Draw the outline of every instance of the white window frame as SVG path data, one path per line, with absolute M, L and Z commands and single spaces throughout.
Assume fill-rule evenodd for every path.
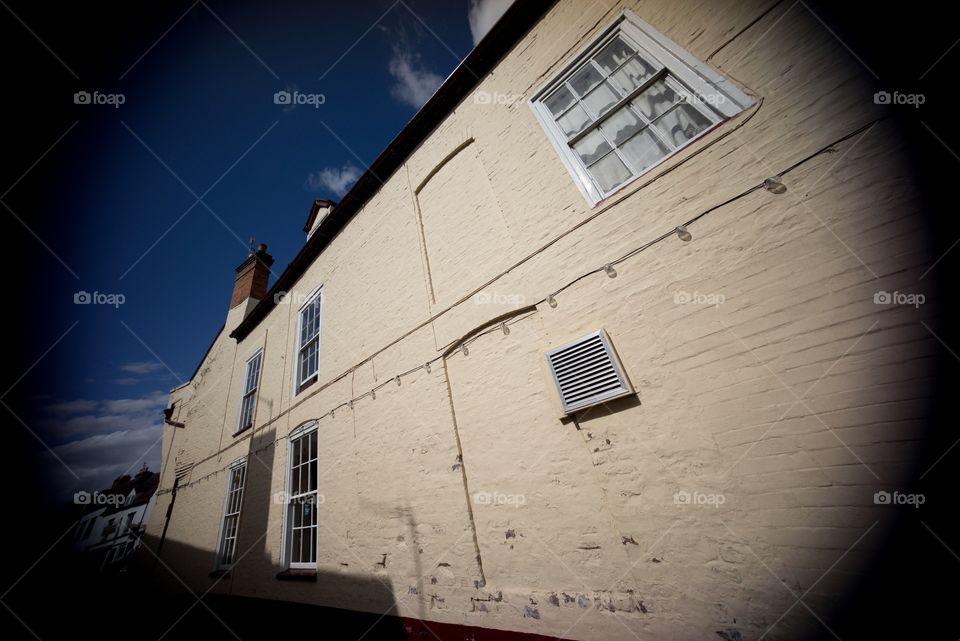
M 311 420 L 298 427 L 287 436 L 287 459 L 286 468 L 284 513 L 282 524 L 282 565 L 291 570 L 317 570 L 317 558 L 312 562 L 293 562 L 293 508 L 296 499 L 307 497 L 312 494 L 314 498 L 314 516 L 316 521 L 313 525 L 313 536 L 316 543 L 315 554 L 318 558 L 319 547 L 318 532 L 319 516 L 318 512 L 319 504 L 319 433 L 317 421 Z M 293 479 L 293 458 L 295 443 L 311 435 L 317 440 L 317 457 L 305 464 L 312 463 L 315 488 L 311 491 L 295 494 L 292 487 Z
M 231 568 L 235 560 L 236 546 L 239 534 L 240 519 L 246 482 L 247 466 L 247 457 L 239 457 L 228 466 L 227 482 L 222 513 L 215 551 L 215 570 L 225 571 Z M 230 563 L 224 562 L 224 546 L 227 541 L 227 520 L 230 516 L 236 520 L 236 528 L 230 544 Z M 231 499 L 236 493 L 236 509 L 232 510 Z M 239 473 L 239 487 L 234 487 L 234 483 Z
M 322 294 L 322 286 L 309 295 L 303 305 L 298 308 L 297 315 L 296 331 L 294 336 L 293 365 L 293 381 L 292 397 L 296 397 L 303 389 L 303 383 L 315 377 L 319 381 L 320 355 L 320 342 L 322 327 L 322 317 L 324 304 Z M 320 306 L 317 317 L 317 362 L 316 370 L 311 375 L 301 379 L 300 363 L 301 351 L 304 346 L 301 342 L 301 335 L 304 309 L 318 301 Z
M 240 406 L 235 433 L 238 433 L 246 428 L 248 425 L 252 427 L 256 416 L 256 410 L 259 392 L 259 386 L 263 368 L 263 347 L 256 350 L 245 362 L 243 385 L 241 392 Z M 246 400 L 249 395 L 251 397 L 250 418 L 249 423 L 244 424 L 244 419 Z M 258 367 L 252 389 L 250 387 L 250 370 L 251 366 L 257 360 Z
M 644 21 L 627 8 L 603 32 L 582 48 L 534 93 L 527 103 L 591 208 L 615 193 L 620 191 L 723 123 L 753 103 L 753 99 L 724 77 Z M 668 76 L 671 80 L 670 86 L 681 98 L 710 120 L 710 124 L 693 138 L 676 148 L 648 167 L 636 172 L 625 162 L 631 176 L 611 189 L 603 191 L 571 146 L 637 96 L 640 92 L 658 79 Z M 569 139 L 559 127 L 544 103 L 545 99 L 585 65 L 597 53 L 619 34 L 635 47 L 640 55 L 662 65 L 664 69 L 645 80 L 643 84 Z M 722 97 L 723 100 L 703 100 L 704 96 Z M 650 127 L 651 134 L 657 135 L 656 127 Z M 610 143 L 615 148 L 611 153 L 618 153 L 619 147 Z

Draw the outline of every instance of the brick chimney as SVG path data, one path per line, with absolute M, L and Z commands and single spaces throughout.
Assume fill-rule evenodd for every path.
M 270 269 L 274 261 L 273 257 L 266 253 L 267 246 L 261 242 L 255 252 L 251 252 L 248 256 L 236 269 L 236 275 L 233 292 L 230 303 L 231 310 L 251 299 L 258 301 L 263 299 L 267 293 Z

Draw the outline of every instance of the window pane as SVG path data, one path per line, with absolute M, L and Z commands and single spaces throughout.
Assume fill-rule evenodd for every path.
M 299 355 L 300 363 L 299 383 L 303 383 L 317 373 L 318 355 L 318 350 L 319 342 L 318 338 L 314 338 L 309 343 L 304 346 Z
M 666 156 L 669 151 L 650 131 L 646 130 L 635 136 L 619 148 L 637 173 L 640 173 Z
M 617 37 L 604 47 L 601 51 L 594 59 L 601 68 L 608 74 L 618 67 L 634 53 L 633 48 L 626 44 L 621 38 Z
M 308 347 L 306 351 L 307 355 L 307 366 L 306 377 L 310 377 L 317 372 L 317 364 L 318 342 L 319 341 L 313 340 Z
M 292 475 L 290 489 L 291 494 L 295 495 L 299 494 L 300 480 L 300 467 L 295 467 L 292 471 Z
M 303 527 L 303 514 L 301 506 L 302 498 L 297 498 L 292 502 L 293 518 L 293 526 L 295 529 Z
M 614 84 L 620 88 L 623 94 L 626 94 L 638 87 L 655 72 L 655 68 L 645 61 L 635 56 L 620 69 L 611 76 Z
M 635 133 L 644 126 L 637 116 L 627 107 L 623 107 L 604 121 L 599 127 L 608 138 L 618 145 Z
M 309 364 L 309 354 L 307 350 L 305 350 L 300 352 L 299 382 L 301 383 L 308 378 Z
M 247 363 L 247 373 L 245 385 L 245 392 L 250 392 L 256 387 L 260 368 L 260 354 Z
M 301 311 L 301 321 L 300 344 L 303 345 L 317 334 L 319 329 L 320 296 L 319 296 Z
M 593 87 L 601 81 L 603 77 L 597 69 L 593 65 L 588 62 L 584 67 L 573 75 L 570 80 L 570 84 L 578 96 L 583 96 Z
M 658 81 L 640 94 L 632 103 L 645 117 L 652 120 L 669 109 L 673 104 L 677 102 L 678 96 L 673 90 L 662 81 Z
M 623 163 L 615 153 L 610 153 L 605 157 L 594 165 L 590 167 L 590 171 L 598 183 L 602 191 L 606 192 L 627 180 L 631 175 L 629 171 Z
M 611 87 L 608 82 L 604 82 L 590 93 L 583 99 L 583 103 L 590 111 L 598 116 L 604 113 L 617 102 L 618 96 Z
M 564 133 L 569 137 L 583 130 L 585 126 L 592 121 L 584 109 L 579 105 L 575 105 L 557 121 Z
M 301 505 L 303 512 L 303 517 L 301 523 L 306 526 L 313 525 L 313 496 L 308 496 L 303 498 L 303 502 Z
M 545 100 L 545 104 L 550 111 L 555 117 L 572 104 L 575 99 L 573 95 L 566 86 L 562 86 Z
M 689 104 L 684 103 L 678 106 L 660 118 L 654 125 L 677 147 L 681 146 L 711 125 L 710 120 Z
M 296 563 L 301 561 L 301 557 L 300 553 L 301 547 L 301 534 L 302 530 L 296 529 L 292 533 L 292 561 Z
M 609 144 L 598 131 L 595 130 L 588 134 L 574 145 L 575 150 L 585 164 L 589 165 L 597 160 L 611 149 Z
M 302 310 L 301 315 L 301 336 L 300 338 L 301 344 L 305 343 L 309 338 L 311 333 L 312 315 L 313 306 L 311 305 Z

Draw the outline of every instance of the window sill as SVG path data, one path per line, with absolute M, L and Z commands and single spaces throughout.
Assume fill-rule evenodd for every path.
M 317 571 L 314 569 L 288 569 L 277 573 L 276 577 L 278 580 L 289 581 L 317 582 Z
M 299 386 L 297 390 L 297 394 L 299 394 L 312 385 L 316 383 L 318 379 L 318 375 L 315 374 L 310 378 L 304 382 Z
M 239 436 L 252 428 L 253 424 L 251 423 L 241 428 L 233 433 L 233 437 L 235 437 Z

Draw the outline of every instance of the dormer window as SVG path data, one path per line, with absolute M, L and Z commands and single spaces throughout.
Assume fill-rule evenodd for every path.
M 316 199 L 311 207 L 310 213 L 303 231 L 307 233 L 307 239 L 309 240 L 322 223 L 331 212 L 336 204 L 336 202 L 326 199 Z

